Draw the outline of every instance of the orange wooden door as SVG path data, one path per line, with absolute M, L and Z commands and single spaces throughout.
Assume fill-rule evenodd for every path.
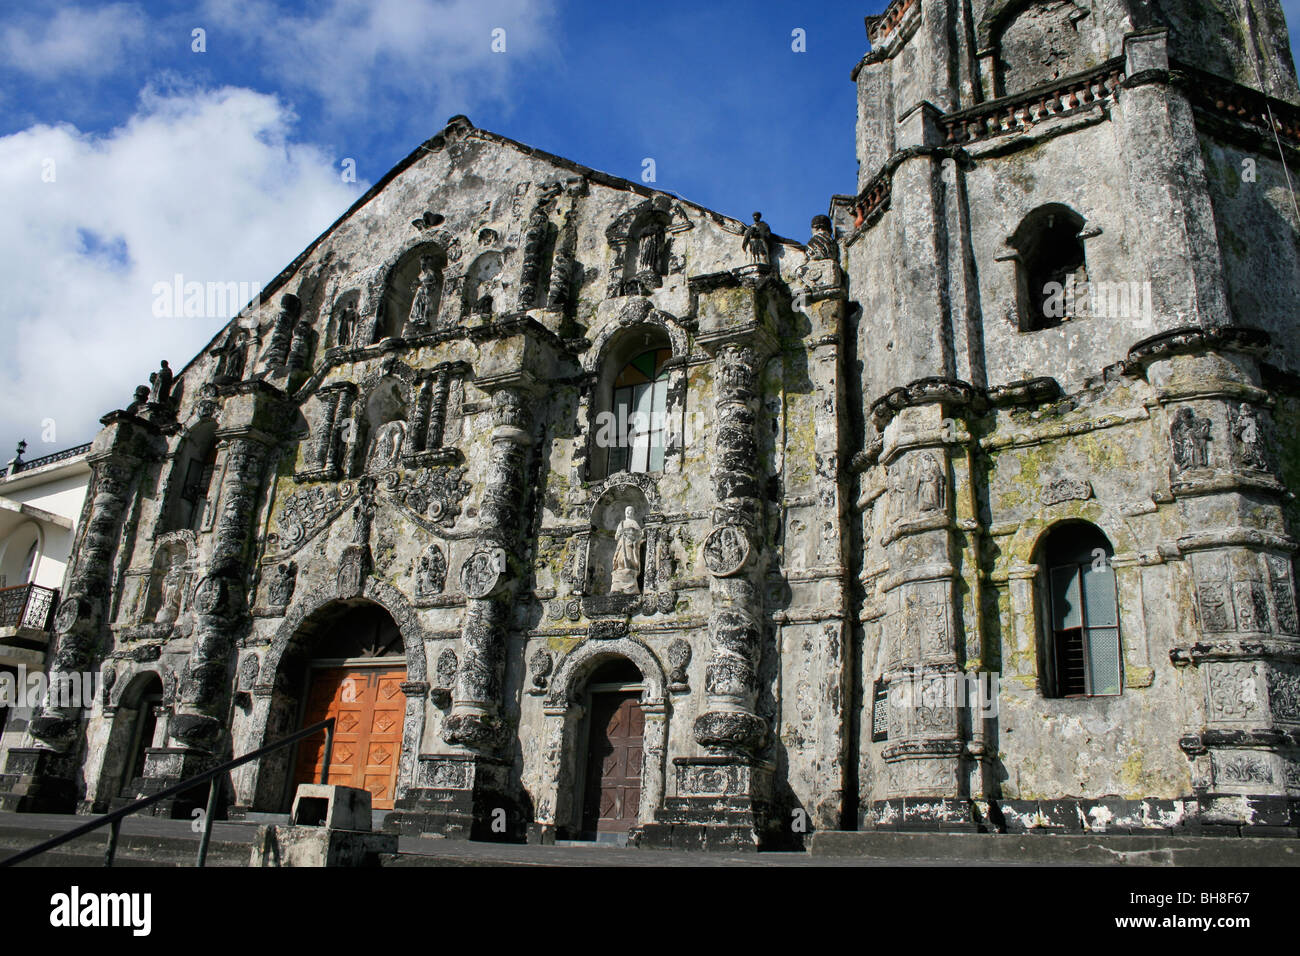
M 400 755 L 405 699 L 401 686 L 405 679 L 405 668 L 330 668 L 313 671 L 303 722 L 304 727 L 333 716 L 336 720 L 328 783 L 363 788 L 371 792 L 373 809 L 393 809 L 398 759 Z M 324 758 L 324 733 L 300 744 L 295 783 L 319 781 Z
M 625 833 L 638 823 L 643 757 L 644 720 L 639 691 L 593 694 L 590 737 L 582 831 Z

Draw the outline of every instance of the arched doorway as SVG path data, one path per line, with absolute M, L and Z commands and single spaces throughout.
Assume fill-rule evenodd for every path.
M 163 707 L 164 688 L 160 675 L 152 670 L 134 675 L 119 699 L 108 746 L 106 751 L 104 772 L 112 788 L 106 799 L 135 799 L 139 792 L 138 782 L 143 778 L 148 750 L 155 746 L 159 714 Z
M 395 621 L 385 609 L 371 602 L 340 602 L 325 613 L 317 626 L 302 634 L 285 655 L 281 671 L 286 700 L 298 700 L 298 728 L 332 717 L 337 720 L 327 782 L 369 790 L 375 811 L 393 809 L 402 744 L 406 699 L 402 687 L 407 677 L 404 643 Z M 324 760 L 324 734 L 303 741 L 297 749 L 285 803 L 291 802 L 298 783 L 320 781 Z
M 641 705 L 645 684 L 640 670 L 628 658 L 614 657 L 600 664 L 589 677 L 584 693 L 587 717 L 580 786 L 581 802 L 579 838 L 622 843 L 639 821 L 643 784 L 646 719 Z

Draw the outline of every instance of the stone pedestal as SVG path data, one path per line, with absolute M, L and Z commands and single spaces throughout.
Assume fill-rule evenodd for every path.
M 75 754 L 65 755 L 46 748 L 11 748 L 8 752 L 4 770 L 0 775 L 0 812 L 71 812 L 75 809 L 77 797 L 75 774 L 77 763 Z
M 416 784 L 397 800 L 394 811 L 384 821 L 385 832 L 406 835 L 429 835 L 452 839 L 471 839 L 496 842 L 523 842 L 530 817 L 509 795 L 509 760 L 478 754 L 452 754 L 448 755 L 422 755 L 419 759 Z
M 633 830 L 632 842 L 639 847 L 659 849 L 699 849 L 732 852 L 756 852 L 774 836 L 771 797 L 773 768 L 771 764 L 740 756 L 708 756 L 674 759 L 677 795 L 666 799 L 654 822 Z

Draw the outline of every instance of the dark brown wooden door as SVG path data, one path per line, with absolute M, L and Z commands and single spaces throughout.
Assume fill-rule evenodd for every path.
M 400 686 L 405 679 L 405 668 L 329 668 L 314 671 L 309 689 L 304 727 L 332 716 L 336 718 L 334 742 L 328 778 L 329 783 L 363 788 L 371 793 L 372 809 L 392 809 L 406 700 Z M 323 734 L 301 743 L 294 783 L 318 782 L 324 758 L 324 738 Z
M 583 832 L 588 834 L 601 832 L 624 833 L 637 824 L 639 810 L 643 757 L 644 715 L 639 704 L 640 692 L 611 692 L 594 694 L 592 700 L 589 748 L 583 809 Z

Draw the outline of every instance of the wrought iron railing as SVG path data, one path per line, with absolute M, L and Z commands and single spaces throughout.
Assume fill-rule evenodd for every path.
M 87 443 L 27 461 L 19 460 L 14 463 L 13 473 L 23 472 L 76 457 L 87 453 L 92 448 L 91 443 Z
M 104 866 L 111 867 L 115 858 L 121 823 L 124 818 L 171 797 L 187 792 L 204 783 L 209 783 L 207 806 L 203 818 L 203 829 L 197 852 L 196 866 L 205 865 L 222 777 L 232 769 L 310 737 L 324 730 L 326 736 L 320 783 L 327 783 L 331 760 L 335 718 L 327 718 L 280 740 L 187 779 L 148 797 L 141 799 L 0 861 L 0 867 L 13 866 L 105 826 L 111 827 L 105 851 Z
M 31 583 L 0 589 L 0 627 L 19 627 L 37 630 L 47 630 L 57 597 L 57 590 L 36 585 Z

